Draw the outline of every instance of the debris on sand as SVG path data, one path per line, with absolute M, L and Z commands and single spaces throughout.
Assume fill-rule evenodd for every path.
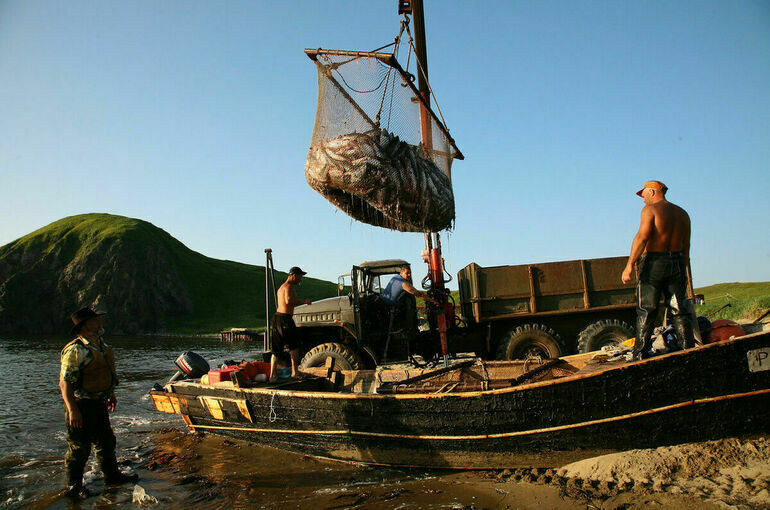
M 147 493 L 145 489 L 139 485 L 135 485 L 132 494 L 132 502 L 136 505 L 154 505 L 158 504 L 158 499 L 151 495 Z

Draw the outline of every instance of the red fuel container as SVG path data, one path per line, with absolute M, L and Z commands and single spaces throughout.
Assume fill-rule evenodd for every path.
M 222 369 L 212 370 L 208 372 L 209 380 L 209 384 L 213 384 L 221 382 L 229 382 L 232 380 L 230 375 L 240 370 L 238 366 L 229 366 Z

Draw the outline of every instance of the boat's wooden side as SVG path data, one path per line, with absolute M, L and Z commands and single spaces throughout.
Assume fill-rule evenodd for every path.
M 770 352 L 770 334 L 763 333 L 635 363 L 502 389 L 460 393 L 387 395 L 246 388 L 223 389 L 187 382 L 172 384 L 172 393 L 155 393 L 153 399 L 168 399 L 192 429 L 208 431 L 257 442 L 293 452 L 339 460 L 377 464 L 462 468 L 491 468 L 525 466 L 548 466 L 612 451 L 768 432 L 770 421 L 770 370 L 750 370 L 751 353 Z

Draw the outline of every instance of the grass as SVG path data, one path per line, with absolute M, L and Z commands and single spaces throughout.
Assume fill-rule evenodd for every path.
M 36 303 L 24 303 L 31 287 L 45 280 L 47 288 L 54 288 L 62 266 L 74 267 L 82 260 L 93 270 L 87 275 L 117 271 L 132 276 L 130 283 L 141 289 L 133 294 L 160 295 L 165 287 L 168 293 L 179 289 L 190 302 L 193 312 L 163 317 L 166 324 L 165 332 L 176 334 L 198 334 L 213 333 L 232 327 L 245 327 L 257 330 L 265 328 L 265 267 L 209 258 L 192 250 L 163 230 L 143 220 L 107 214 L 93 213 L 61 219 L 0 248 L 0 267 L 18 267 L 19 260 L 28 260 L 27 267 L 34 267 L 34 275 L 8 275 L 19 281 L 14 300 L 5 303 L 6 309 L 11 305 L 23 311 Z M 106 302 L 119 310 L 127 295 L 125 288 L 107 288 L 106 280 L 96 281 L 82 281 L 84 295 L 103 295 Z M 315 300 L 336 295 L 336 283 L 305 277 L 297 291 L 297 297 Z M 275 271 L 276 286 L 282 284 L 288 275 L 283 272 Z M 50 299 L 66 300 L 72 296 L 57 295 L 54 289 Z
M 708 316 L 713 313 L 709 320 L 724 319 L 737 320 L 754 320 L 770 308 L 770 282 L 763 282 L 743 283 L 736 282 L 732 283 L 723 283 L 695 289 L 695 294 L 703 294 L 706 302 L 702 305 L 696 305 L 696 313 L 701 316 Z

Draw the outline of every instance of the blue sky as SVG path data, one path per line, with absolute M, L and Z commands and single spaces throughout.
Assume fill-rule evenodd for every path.
M 0 0 L 0 246 L 65 216 L 101 211 L 148 220 L 206 256 L 263 265 L 265 247 L 273 248 L 277 269 L 300 265 L 314 277 L 332 280 L 359 261 L 400 257 L 413 263 L 416 280 L 424 275 L 422 235 L 393 232 L 355 222 L 311 190 L 304 180 L 304 162 L 313 128 L 317 87 L 315 68 L 302 51 L 307 47 L 370 50 L 391 42 L 400 28 L 396 0 L 276 1 L 40 1 Z M 427 46 L 431 83 L 451 133 L 467 158 L 452 167 L 457 217 L 455 231 L 443 235 L 444 253 L 451 274 L 473 261 L 485 266 L 627 255 L 643 203 L 633 194 L 648 179 L 660 179 L 670 187 L 668 198 L 688 210 L 693 221 L 692 264 L 696 287 L 726 281 L 770 281 L 770 3 L 763 1 L 493 1 L 425 0 Z

